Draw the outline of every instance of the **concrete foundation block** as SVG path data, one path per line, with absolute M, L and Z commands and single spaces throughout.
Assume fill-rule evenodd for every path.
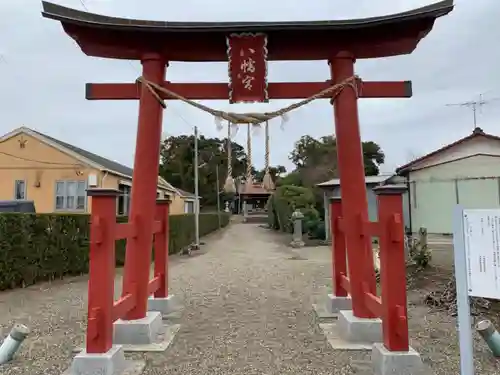
M 163 330 L 162 313 L 153 310 L 152 312 L 148 312 L 145 318 L 134 320 L 117 320 L 114 324 L 114 334 L 113 343 L 120 345 L 142 345 L 154 343 Z
M 420 375 L 427 374 L 428 370 L 422 361 L 419 353 L 410 347 L 408 351 L 402 352 L 392 352 L 386 349 L 382 343 L 377 343 L 373 345 L 371 359 L 372 357 L 372 368 L 375 375 L 391 375 L 395 374 L 400 375 Z
M 325 319 L 332 320 L 330 319 L 336 320 L 338 316 L 338 314 L 327 311 L 327 308 L 326 303 L 320 303 L 318 304 L 312 304 L 312 306 L 316 314 L 317 318 L 321 319 Z
M 78 353 L 75 357 L 70 368 L 63 374 L 72 375 L 137 375 L 143 372 L 145 365 L 145 361 L 129 361 L 125 359 L 123 347 L 115 344 L 108 352 L 100 354 L 92 353 L 88 353 L 85 351 Z
M 291 247 L 294 248 L 301 248 L 305 246 L 305 243 L 301 240 L 293 240 L 290 244 Z
M 180 329 L 180 324 L 167 324 L 162 326 L 162 331 L 156 338 L 155 342 L 147 344 L 130 344 L 120 345 L 125 353 L 130 352 L 162 352 L 166 351 L 173 342 L 176 336 Z M 82 346 L 76 347 L 72 350 L 75 353 L 79 353 L 84 350 Z
M 350 342 L 371 344 L 381 342 L 383 341 L 382 330 L 382 321 L 378 318 L 371 319 L 367 318 L 359 318 L 354 316 L 352 310 L 340 310 L 338 317 L 338 327 L 340 336 L 345 340 Z
M 339 297 L 332 294 L 328 294 L 325 307 L 328 312 L 334 314 L 338 313 L 343 310 L 351 310 L 352 308 L 352 300 L 350 296 L 346 297 Z
M 371 351 L 373 344 L 357 342 L 348 341 L 342 338 L 339 332 L 337 322 L 331 323 L 320 323 L 319 326 L 322 330 L 327 340 L 330 345 L 334 350 L 357 351 Z M 369 361 L 368 365 L 371 365 L 371 361 Z
M 148 311 L 153 312 L 160 312 L 162 315 L 164 317 L 174 312 L 179 311 L 182 307 L 178 299 L 174 295 L 170 295 L 165 298 L 160 298 L 150 297 L 148 300 Z

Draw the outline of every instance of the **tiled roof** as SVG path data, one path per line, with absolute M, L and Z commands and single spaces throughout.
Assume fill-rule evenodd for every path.
M 196 195 L 193 193 L 188 192 L 184 190 L 176 188 L 178 192 L 179 192 L 181 196 L 188 198 L 196 199 Z
M 18 134 L 22 133 L 33 136 L 43 142 L 43 141 L 51 143 L 55 146 L 68 151 L 87 161 L 100 167 L 104 170 L 124 176 L 132 179 L 133 169 L 117 162 L 103 157 L 78 147 L 29 128 L 23 126 L 1 137 L 0 140 L 6 139 Z M 176 192 L 178 190 L 160 176 L 158 178 L 158 185 L 172 192 Z
M 271 194 L 271 192 L 267 190 L 260 184 L 251 184 L 250 183 L 248 187 L 244 183 L 240 185 L 238 190 L 239 194 L 249 194 L 262 195 L 267 194 L 267 195 Z
M 496 141 L 500 141 L 500 137 L 493 135 L 485 133 L 480 127 L 476 127 L 473 132 L 469 135 L 430 153 L 425 155 L 410 162 L 396 169 L 396 173 L 403 174 L 408 171 L 412 169 L 413 166 L 427 159 L 437 155 L 458 145 L 475 138 L 481 138 L 488 139 Z
M 31 129 L 31 131 L 67 149 L 74 152 L 83 157 L 95 163 L 100 165 L 106 169 L 112 170 L 124 175 L 131 177 L 133 173 L 133 169 L 117 162 L 111 160 L 103 157 L 60 140 L 39 132 Z

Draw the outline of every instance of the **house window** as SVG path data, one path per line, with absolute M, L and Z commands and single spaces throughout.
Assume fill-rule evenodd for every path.
M 127 185 L 121 184 L 119 186 L 120 195 L 118 197 L 117 210 L 117 214 L 125 216 L 129 214 L 130 208 L 130 203 L 131 187 Z
M 26 184 L 25 180 L 16 180 L 15 182 L 15 186 L 14 199 L 17 200 L 25 200 L 26 198 Z
M 56 181 L 56 191 L 55 206 L 56 210 L 70 211 L 75 210 L 81 211 L 85 210 L 86 202 L 86 181 Z
M 412 182 L 413 188 L 410 190 L 412 190 L 413 206 L 415 208 L 417 208 L 417 199 L 416 182 L 414 181 Z
M 185 213 L 194 213 L 194 202 L 186 201 L 184 204 L 184 209 Z

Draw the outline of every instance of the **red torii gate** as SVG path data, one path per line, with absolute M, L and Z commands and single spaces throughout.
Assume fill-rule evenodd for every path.
M 131 20 L 86 13 L 43 1 L 43 16 L 60 21 L 67 34 L 75 40 L 86 55 L 106 58 L 138 60 L 142 63 L 142 82 L 130 83 L 91 83 L 86 85 L 86 98 L 90 100 L 139 100 L 139 116 L 133 178 L 132 201 L 130 218 L 133 235 L 127 235 L 127 248 L 124 278 L 124 294 L 133 294 L 135 302 L 125 314 L 124 319 L 132 320 L 143 318 L 147 312 L 148 283 L 151 246 L 155 227 L 154 220 L 156 189 L 162 121 L 162 103 L 157 99 L 172 100 L 169 90 L 189 100 L 216 99 L 228 99 L 232 102 L 307 98 L 335 84 L 343 83 L 354 77 L 354 64 L 356 59 L 387 57 L 412 53 L 422 38 L 430 32 L 436 19 L 450 12 L 453 7 L 453 0 L 445 0 L 435 4 L 395 15 L 358 20 L 293 22 L 171 22 Z M 412 96 L 411 82 L 372 82 L 358 80 L 359 85 L 330 93 L 325 98 L 334 98 L 335 132 L 337 138 L 338 162 L 342 191 L 342 206 L 334 206 L 335 216 L 341 212 L 342 217 L 335 226 L 343 233 L 349 261 L 349 279 L 345 274 L 341 281 L 352 295 L 352 311 L 356 318 L 371 318 L 380 316 L 381 300 L 365 296 L 376 296 L 376 286 L 370 236 L 374 234 L 387 235 L 382 242 L 402 242 L 382 227 L 376 230 L 368 222 L 366 191 L 357 104 L 357 98 L 407 98 Z M 261 59 L 256 61 L 266 68 L 251 79 L 262 84 L 262 92 L 242 93 L 242 82 L 235 82 L 235 75 L 229 83 L 173 83 L 164 80 L 169 61 L 205 62 L 228 61 L 232 64 L 227 45 L 233 35 L 264 36 L 265 40 Z M 281 83 L 267 83 L 267 61 L 280 60 L 328 60 L 332 78 L 324 82 Z M 384 216 L 398 214 L 397 202 L 391 201 L 392 213 L 384 212 Z M 402 223 L 396 221 L 391 224 L 396 233 L 402 232 Z M 102 352 L 102 346 L 97 349 L 88 343 L 87 352 Z M 406 296 L 403 308 L 398 314 L 406 316 Z M 344 241 L 336 239 L 336 248 Z M 402 243 L 395 247 L 402 251 Z M 156 85 L 154 91 L 149 83 Z

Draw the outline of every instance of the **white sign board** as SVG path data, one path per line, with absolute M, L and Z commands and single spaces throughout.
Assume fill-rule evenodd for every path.
M 487 298 L 500 299 L 500 209 L 472 209 L 462 211 L 464 244 L 466 256 L 468 295 Z

